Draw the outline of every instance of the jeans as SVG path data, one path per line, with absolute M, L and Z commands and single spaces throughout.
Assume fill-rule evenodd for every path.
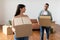
M 49 40 L 49 39 L 50 27 L 47 27 L 41 26 L 40 29 L 41 40 L 44 40 L 43 36 L 44 38 L 44 28 L 46 31 L 46 36 L 47 40 Z
M 22 37 L 16 38 L 16 35 L 14 33 L 14 40 L 28 40 L 28 37 Z

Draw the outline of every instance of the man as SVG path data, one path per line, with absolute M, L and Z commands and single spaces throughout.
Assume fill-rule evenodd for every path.
M 40 16 L 44 15 L 49 16 L 51 16 L 51 20 L 52 20 L 52 16 L 50 12 L 48 10 L 49 4 L 47 3 L 45 3 L 44 8 L 45 9 L 41 11 L 39 17 L 38 18 L 38 22 L 40 20 Z M 41 26 L 40 29 L 41 40 L 43 40 L 44 32 L 44 28 L 46 30 L 47 40 L 49 40 L 49 36 L 50 26 L 48 27 Z

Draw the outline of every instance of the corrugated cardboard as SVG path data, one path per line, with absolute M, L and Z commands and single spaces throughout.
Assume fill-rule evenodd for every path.
M 17 19 L 16 18 L 14 18 L 14 23 L 15 25 L 14 24 L 15 32 L 16 32 L 16 37 L 25 37 L 25 36 L 30 36 L 32 34 L 32 24 L 30 20 L 28 17 L 21 17 Z M 15 22 L 16 21 L 20 20 L 19 22 Z M 18 24 L 17 23 L 18 23 Z M 16 24 L 17 24 L 17 25 Z
M 53 27 L 53 32 L 55 32 L 55 25 L 56 27 L 55 21 L 51 21 L 51 17 L 49 16 L 40 16 L 40 25 L 45 27 L 49 27 L 49 25 L 52 29 Z
M 22 20 L 24 24 L 32 24 L 29 18 L 27 17 L 22 17 L 23 20 Z
M 3 28 L 3 33 L 6 35 L 12 35 L 13 34 L 12 29 L 11 27 L 13 26 L 4 25 Z
M 56 26 L 55 21 L 52 21 L 51 27 L 54 28 Z
M 40 16 L 40 25 L 43 26 L 47 26 L 45 27 L 50 26 L 51 26 L 52 21 L 51 23 L 51 17 L 49 16 Z
M 51 17 L 49 16 L 40 16 L 40 19 L 51 19 Z
M 56 30 L 55 26 L 56 27 L 55 21 L 53 21 L 51 27 L 53 28 L 53 32 L 56 32 L 55 28 Z
M 20 18 L 14 18 L 14 26 L 20 25 L 24 25 L 23 24 L 21 16 Z

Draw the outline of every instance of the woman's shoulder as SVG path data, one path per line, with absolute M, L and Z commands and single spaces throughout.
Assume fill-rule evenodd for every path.
M 14 16 L 14 18 L 24 17 L 28 17 L 28 15 L 17 15 L 19 16 Z
M 14 18 L 17 18 L 21 16 L 19 14 L 18 16 L 14 16 Z
M 24 15 L 21 17 L 28 17 L 28 15 Z

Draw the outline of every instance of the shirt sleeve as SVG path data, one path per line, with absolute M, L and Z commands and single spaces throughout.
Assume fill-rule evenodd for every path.
M 38 21 L 40 21 L 40 16 L 42 15 L 42 11 L 41 11 L 38 17 Z
M 53 20 L 51 12 L 49 12 L 49 16 L 51 16 L 51 20 Z

